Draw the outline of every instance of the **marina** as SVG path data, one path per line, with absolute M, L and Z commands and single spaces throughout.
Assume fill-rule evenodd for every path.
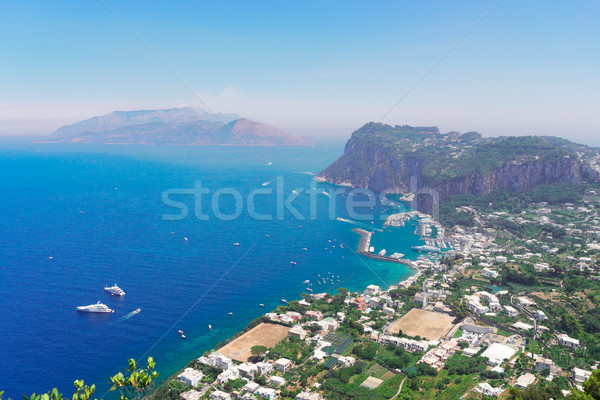
M 401 264 L 408 266 L 414 269 L 417 268 L 416 264 L 412 261 L 394 257 L 386 256 L 384 254 L 375 254 L 369 251 L 371 247 L 370 243 L 373 232 L 370 232 L 360 228 L 356 228 L 352 230 L 352 231 L 362 236 L 359 245 L 358 253 L 373 259 Z

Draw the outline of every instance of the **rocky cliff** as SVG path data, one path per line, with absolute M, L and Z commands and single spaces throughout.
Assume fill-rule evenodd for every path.
M 437 128 L 429 127 L 390 126 L 381 124 L 369 123 L 353 133 L 346 145 L 344 155 L 319 174 L 316 179 L 340 185 L 368 188 L 377 192 L 416 193 L 414 206 L 421 211 L 431 212 L 435 198 L 443 200 L 457 194 L 470 194 L 482 196 L 499 189 L 506 189 L 519 193 L 543 184 L 566 183 L 578 184 L 586 180 L 598 181 L 600 177 L 598 164 L 600 156 L 597 150 L 558 138 L 538 137 L 512 137 L 484 138 L 475 132 L 460 134 L 456 132 L 441 134 Z

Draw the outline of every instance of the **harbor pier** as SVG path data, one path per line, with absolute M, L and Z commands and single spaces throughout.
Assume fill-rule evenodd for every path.
M 362 236 L 358 248 L 358 253 L 365 256 L 373 259 L 401 264 L 406 265 L 414 269 L 418 269 L 416 264 L 409 260 L 400 259 L 372 253 L 369 250 L 371 239 L 373 233 L 360 228 L 356 228 L 352 230 L 352 231 Z

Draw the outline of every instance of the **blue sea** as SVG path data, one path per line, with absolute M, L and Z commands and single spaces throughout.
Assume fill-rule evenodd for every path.
M 380 216 L 395 212 L 389 206 L 361 207 L 362 217 L 373 212 L 373 219 L 361 219 L 347 211 L 348 194 L 330 198 L 321 192 L 337 189 L 331 185 L 313 182 L 313 177 L 343 153 L 343 143 L 322 144 L 311 147 L 235 147 L 112 146 L 27 143 L 2 141 L 0 147 L 0 391 L 15 399 L 26 393 L 47 391 L 55 386 L 70 397 L 75 379 L 97 384 L 97 397 L 110 398 L 106 393 L 109 377 L 126 367 L 127 359 L 153 356 L 163 380 L 189 362 L 244 327 L 253 319 L 281 304 L 281 299 L 298 299 L 308 286 L 302 282 L 310 279 L 314 292 L 334 291 L 341 286 L 360 291 L 370 284 L 386 286 L 404 279 L 414 273 L 403 265 L 374 261 L 355 254 L 359 236 L 351 230 L 356 227 L 383 229 L 374 236 L 375 246 L 417 257 L 410 247 L 424 243 L 414 233 L 414 223 L 401 228 L 383 228 Z M 116 311 L 107 315 L 77 313 L 75 307 L 101 301 Z M 105 294 L 103 286 L 116 283 L 127 292 L 122 299 Z M 277 184 L 285 201 L 299 193 L 290 203 L 297 212 L 278 206 Z M 197 184 L 210 191 L 199 200 L 190 194 Z M 319 276 L 340 276 L 324 284 L 316 283 Z M 141 312 L 128 318 L 123 317 L 139 307 Z M 187 335 L 184 341 L 176 332 L 181 329 Z M 223 218 L 215 216 L 213 201 Z M 182 203 L 189 213 L 182 219 Z M 180 206 L 166 205 L 165 197 Z

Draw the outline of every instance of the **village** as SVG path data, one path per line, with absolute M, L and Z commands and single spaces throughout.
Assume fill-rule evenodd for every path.
M 533 203 L 517 215 L 462 206 L 458 211 L 472 214 L 477 222 L 474 226 L 438 230 L 452 250 L 437 257 L 421 257 L 414 262 L 415 273 L 410 278 L 385 288 L 372 284 L 360 293 L 338 288 L 337 293 L 311 293 L 276 309 L 251 323 L 245 332 L 192 362 L 160 389 L 171 398 L 224 400 L 253 398 L 313 400 L 354 398 L 377 399 L 410 399 L 416 397 L 455 399 L 511 398 L 515 390 L 553 390 L 556 399 L 581 386 L 599 366 L 600 354 L 599 339 L 600 313 L 596 306 L 600 300 L 600 279 L 598 261 L 600 250 L 600 216 L 596 192 L 587 192 L 584 203 L 551 205 L 545 202 Z

